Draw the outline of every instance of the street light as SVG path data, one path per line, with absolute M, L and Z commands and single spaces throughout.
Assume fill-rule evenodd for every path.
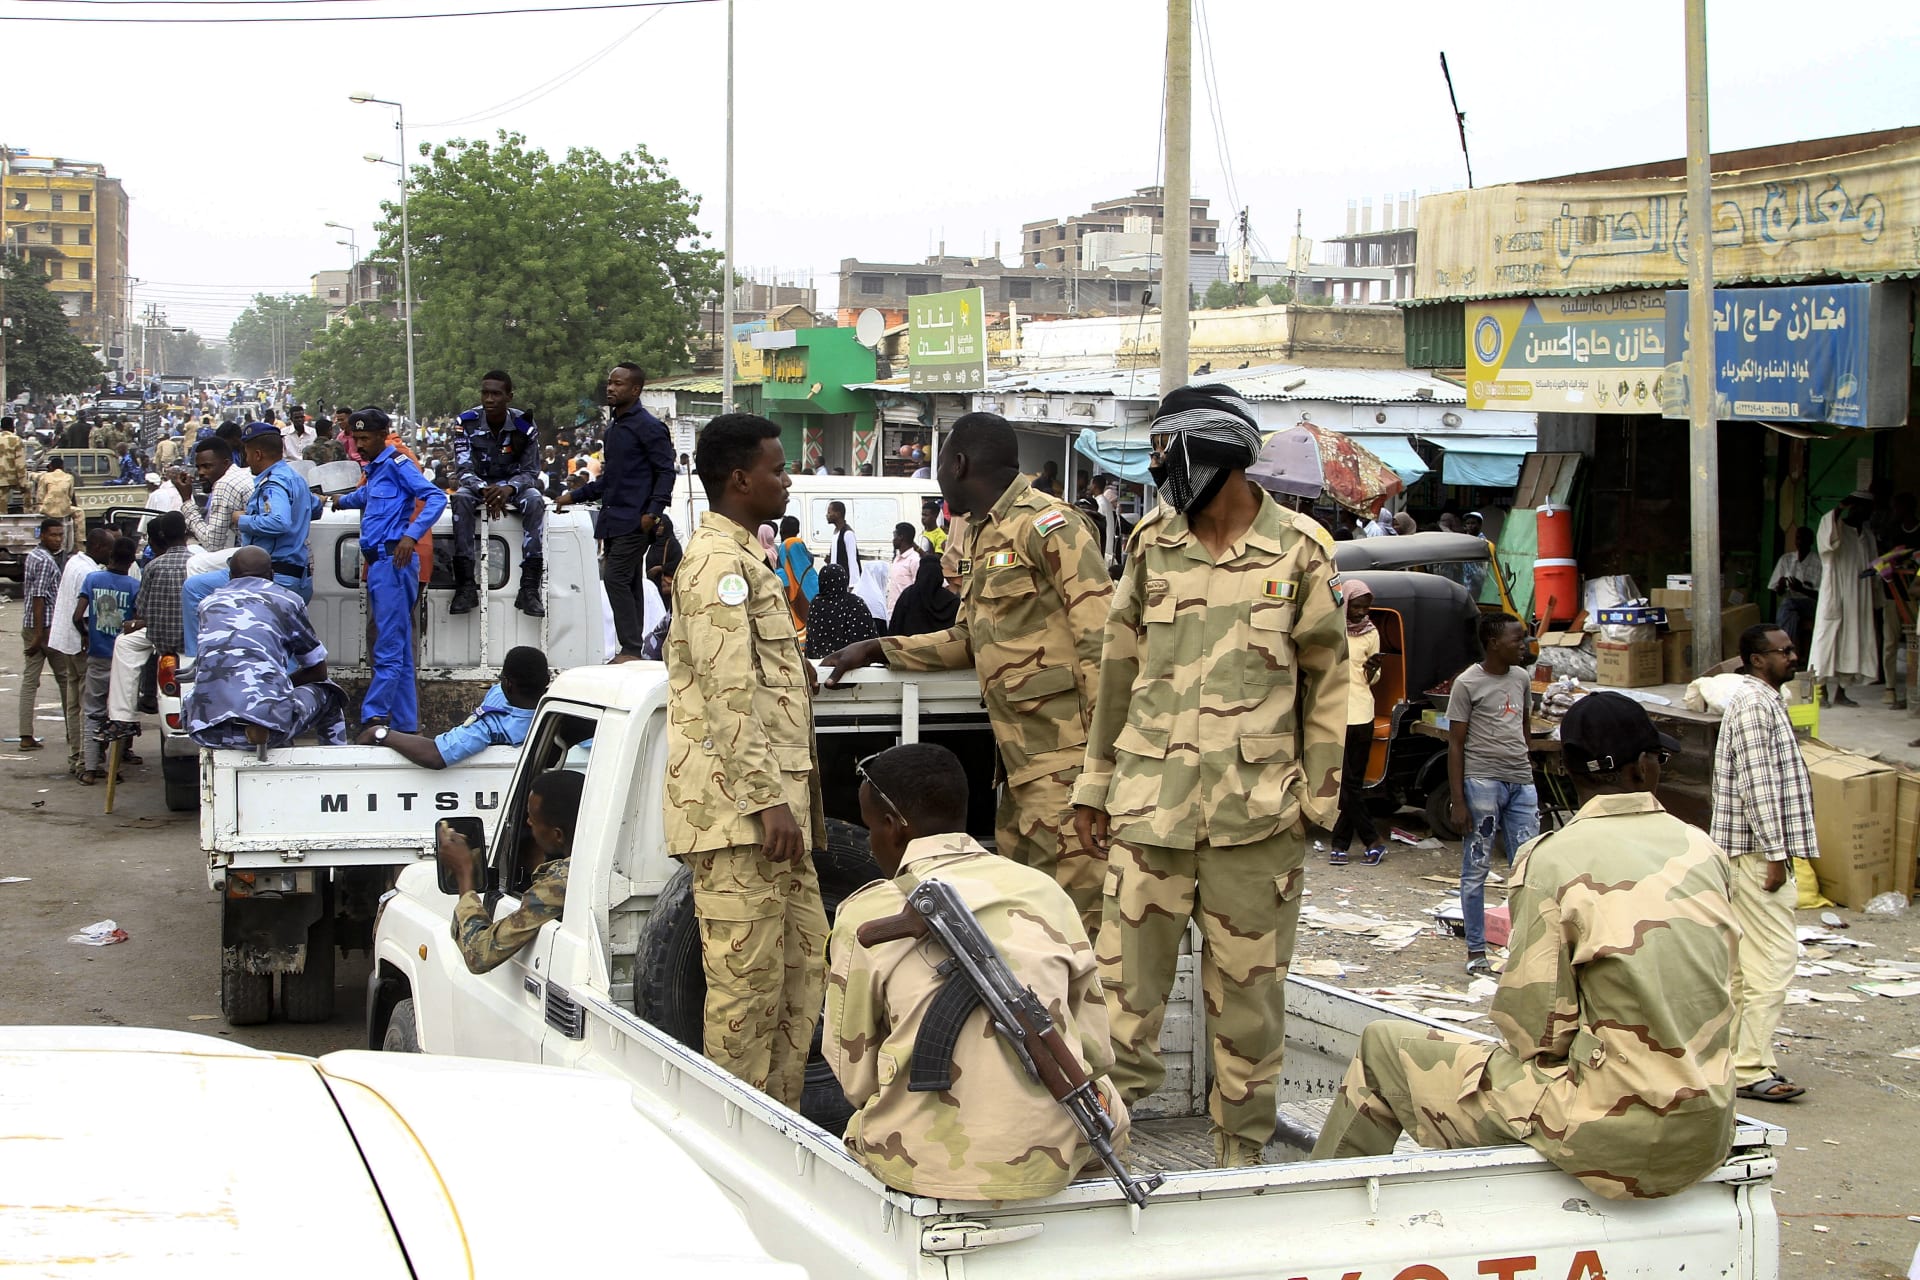
M 416 422 L 414 341 L 410 271 L 410 243 L 407 208 L 408 175 L 403 105 L 395 101 L 382 99 L 363 92 L 349 94 L 349 102 L 361 105 L 372 103 L 395 106 L 401 159 L 396 166 L 400 171 L 399 178 L 402 233 L 403 312 L 405 328 L 407 372 L 407 415 L 410 422 Z M 374 153 L 363 156 L 370 163 L 396 163 Z
M 348 301 L 349 307 L 358 303 L 357 272 L 358 261 L 357 246 L 357 237 L 354 229 L 344 224 L 329 221 L 324 224 L 327 228 L 338 229 L 346 232 L 349 239 L 335 242 L 350 249 L 350 267 Z

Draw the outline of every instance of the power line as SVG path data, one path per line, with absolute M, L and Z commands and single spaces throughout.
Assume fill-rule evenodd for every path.
M 213 17 L 103 17 L 68 15 L 0 14 L 0 22 L 21 22 L 143 25 L 268 24 L 435 20 L 464 18 L 662 8 L 715 3 L 719 0 L 621 0 L 606 3 L 404 14 L 344 14 Z M 207 3 L 211 0 L 118 0 L 122 3 Z M 52 3 L 79 3 L 83 0 L 43 0 Z
M 534 103 L 563 87 L 607 57 L 649 23 L 661 15 L 662 10 L 657 9 L 631 29 L 596 53 L 567 71 L 514 97 L 472 115 L 444 121 L 422 124 L 418 128 L 436 128 L 457 127 L 485 122 Z M 175 0 L 158 0 L 158 2 L 175 2 Z M 251 0 L 236 0 L 243 3 Z

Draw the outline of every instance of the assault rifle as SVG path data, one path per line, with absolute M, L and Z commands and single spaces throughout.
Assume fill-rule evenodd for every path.
M 1140 1207 L 1164 1179 L 1158 1174 L 1136 1179 L 1120 1161 L 1111 1144 L 1114 1125 L 1099 1099 L 1095 1088 L 1055 1026 L 1044 1004 L 1031 988 L 1019 982 L 959 895 L 944 883 L 929 878 L 909 892 L 906 907 L 899 914 L 861 924 L 856 935 L 863 948 L 898 939 L 934 936 L 949 953 L 936 971 L 949 979 L 928 1009 L 913 1050 L 908 1089 L 913 1092 L 951 1090 L 953 1052 L 965 1023 L 976 1007 L 984 1006 L 993 1028 L 1012 1049 L 1029 1076 L 1042 1085 L 1069 1114 L 1087 1142 L 1111 1172 L 1128 1200 Z

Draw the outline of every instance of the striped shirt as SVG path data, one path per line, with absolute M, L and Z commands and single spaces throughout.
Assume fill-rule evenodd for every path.
M 25 558 L 23 570 L 23 599 L 25 606 L 23 617 L 23 629 L 30 629 L 34 615 L 33 600 L 46 601 L 42 616 L 50 628 L 55 600 L 58 594 L 61 575 L 61 569 L 55 557 L 43 547 L 35 546 Z
M 1731 856 L 1759 853 L 1771 860 L 1818 857 L 1810 779 L 1784 703 L 1776 690 L 1752 676 L 1745 676 L 1741 689 L 1727 702 L 1722 718 L 1713 767 L 1711 839 Z
M 233 463 L 211 489 L 206 515 L 201 517 L 196 504 L 188 503 L 183 506 L 182 513 L 186 520 L 190 538 L 209 551 L 222 550 L 239 545 L 239 532 L 234 523 L 234 514 L 244 511 L 252 492 L 255 477 L 243 466 Z

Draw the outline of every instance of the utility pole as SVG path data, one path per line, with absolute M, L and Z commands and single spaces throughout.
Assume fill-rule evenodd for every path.
M 1189 381 L 1188 339 L 1190 298 L 1191 178 L 1191 0 L 1168 0 L 1165 90 L 1164 144 L 1166 168 L 1163 192 L 1163 248 L 1159 394 L 1163 397 Z
M 734 304 L 734 2 L 727 0 L 726 77 L 725 210 L 722 319 L 724 328 L 721 337 L 723 368 L 723 413 L 733 413 L 735 374 L 733 346 Z
M 1719 479 L 1712 252 L 1711 154 L 1709 139 L 1709 97 L 1705 0 L 1686 0 L 1685 25 L 1686 40 L 1687 172 L 1689 227 L 1688 321 L 1691 333 L 1688 364 L 1689 414 L 1689 488 L 1691 523 L 1692 606 L 1695 669 L 1703 671 L 1721 660 L 1721 591 Z

